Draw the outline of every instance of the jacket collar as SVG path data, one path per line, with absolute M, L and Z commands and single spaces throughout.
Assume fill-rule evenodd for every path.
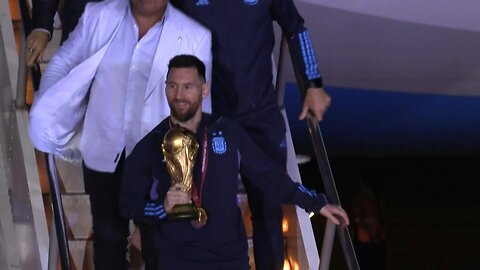
M 167 70 L 168 62 L 171 60 L 164 56 L 172 55 L 176 55 L 179 50 L 182 46 L 182 42 L 184 42 L 183 29 L 176 22 L 175 17 L 178 12 L 176 9 L 169 4 L 167 6 L 164 17 L 163 27 L 154 58 L 145 94 L 145 100 L 151 95 L 158 84 L 163 83 L 162 78 L 164 78 Z

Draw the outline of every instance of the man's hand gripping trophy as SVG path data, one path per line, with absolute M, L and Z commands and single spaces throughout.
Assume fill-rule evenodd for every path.
M 167 170 L 171 178 L 172 185 L 167 194 L 164 204 L 165 210 L 167 211 L 169 220 L 192 220 L 192 224 L 196 227 L 200 227 L 206 224 L 207 218 L 206 212 L 203 208 L 195 206 L 191 201 L 191 197 L 193 181 L 193 171 L 199 146 L 193 133 L 187 129 L 177 125 L 171 128 L 165 135 L 162 146 L 162 150 L 166 164 Z

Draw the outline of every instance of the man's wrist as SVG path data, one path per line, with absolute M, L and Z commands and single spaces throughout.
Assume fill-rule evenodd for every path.
M 308 80 L 306 83 L 306 89 L 313 88 L 323 88 L 323 81 L 321 77 L 311 80 Z
M 49 30 L 42 28 L 36 28 L 32 30 L 32 32 L 35 31 L 43 32 L 47 34 L 48 36 L 48 38 L 49 42 L 52 38 L 52 35 Z

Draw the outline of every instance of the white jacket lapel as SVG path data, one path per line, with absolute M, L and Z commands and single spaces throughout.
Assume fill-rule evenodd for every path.
M 175 20 L 173 12 L 167 13 L 168 18 L 164 22 L 163 28 L 156 50 L 145 94 L 145 99 L 147 99 L 158 86 L 159 84 L 164 83 L 163 80 L 165 78 L 169 61 L 175 56 L 182 46 L 183 34 L 181 30 L 175 24 Z M 167 12 L 171 10 L 167 8 Z

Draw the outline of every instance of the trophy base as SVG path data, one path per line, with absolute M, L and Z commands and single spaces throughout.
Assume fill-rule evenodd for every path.
M 172 208 L 172 212 L 168 214 L 168 219 L 171 220 L 179 221 L 184 220 L 197 220 L 198 218 L 198 212 L 196 208 L 193 204 L 183 204 L 179 205 L 176 205 Z

